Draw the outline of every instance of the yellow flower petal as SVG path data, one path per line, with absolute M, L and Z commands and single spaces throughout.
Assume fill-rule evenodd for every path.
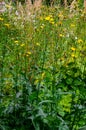
M 3 18 L 0 17 L 0 21 L 3 21 Z
M 40 43 L 36 43 L 37 46 L 40 46 Z
M 77 49 L 73 47 L 72 48 L 71 46 L 71 50 L 74 51 Z
M 23 42 L 20 46 L 22 47 L 26 45 L 24 44 Z
M 4 24 L 5 26 L 9 28 L 10 24 Z
M 17 39 L 15 42 L 14 40 L 14 43 L 18 43 Z
M 77 43 L 78 42 L 79 43 L 83 43 L 83 40 L 82 39 L 78 39 Z

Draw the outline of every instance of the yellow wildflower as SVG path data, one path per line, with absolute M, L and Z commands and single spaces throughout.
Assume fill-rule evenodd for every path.
M 15 42 L 14 40 L 14 43 L 18 43 L 17 39 Z
M 27 55 L 31 55 L 31 52 L 29 51 L 28 50 Z
M 5 26 L 9 28 L 10 24 L 4 24 Z
M 54 18 L 53 20 L 52 15 L 50 15 L 44 18 L 46 19 L 45 20 L 50 22 L 48 23 L 54 24 Z
M 78 42 L 79 43 L 83 43 L 83 40 L 82 39 L 78 39 L 77 43 Z
M 71 50 L 74 51 L 77 49 L 73 47 L 72 48 L 71 46 Z
M 26 45 L 24 44 L 23 42 L 20 46 L 22 47 Z
M 64 17 L 62 13 L 62 11 L 58 16 L 59 18 L 63 18 Z
M 40 46 L 40 43 L 36 43 L 37 46 Z
M 0 21 L 3 21 L 3 18 L 0 17 Z
M 44 28 L 44 24 L 43 23 L 40 27 L 42 30 Z
M 70 55 L 74 58 L 76 56 L 73 54 Z
M 43 29 L 45 27 L 41 25 L 40 28 Z
M 49 20 L 53 22 L 55 20 L 52 18 Z
M 39 80 L 40 79 L 36 79 L 34 83 L 36 86 L 38 84 Z
M 5 5 L 7 8 L 11 8 L 11 6 L 7 4 Z
M 52 18 L 49 16 L 48 16 L 44 18 L 46 19 L 44 20 L 48 21 Z
M 71 24 L 70 27 L 75 27 L 75 24 Z
M 44 78 L 45 74 L 46 73 L 42 73 L 41 78 L 42 80 Z
M 58 25 L 56 22 L 55 26 L 57 27 Z
M 64 35 L 63 34 L 59 34 L 59 37 L 64 37 Z
M 54 21 L 50 21 L 51 25 L 52 24 L 56 23 Z

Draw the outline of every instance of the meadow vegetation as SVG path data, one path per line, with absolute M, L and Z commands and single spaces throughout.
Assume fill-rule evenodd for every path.
M 86 13 L 82 7 L 80 2 L 75 8 L 71 9 L 69 7 L 65 8 L 58 5 L 52 7 L 48 7 L 42 4 L 40 8 L 30 8 L 26 5 L 22 5 L 20 4 L 16 5 L 6 4 L 6 11 L 0 14 L 0 130 L 62 130 L 78 130 L 86 125 Z

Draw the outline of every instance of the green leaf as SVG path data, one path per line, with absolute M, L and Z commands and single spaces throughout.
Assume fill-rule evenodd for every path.
M 72 78 L 67 78 L 66 81 L 67 84 L 70 85 L 72 84 L 73 80 Z
M 82 84 L 82 81 L 81 81 L 77 79 L 75 80 L 74 81 L 74 85 L 77 86 Z

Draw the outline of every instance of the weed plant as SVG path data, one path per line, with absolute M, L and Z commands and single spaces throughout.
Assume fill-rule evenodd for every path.
M 0 14 L 0 130 L 61 130 L 77 130 L 81 127 L 86 125 L 86 15 L 83 9 L 78 9 L 73 12 L 69 12 L 69 9 L 65 9 L 58 6 L 56 7 L 44 7 L 44 5 L 41 9 L 32 13 L 28 16 L 25 15 L 25 12 L 22 13 L 18 10 L 14 9 L 11 13 L 7 12 Z

